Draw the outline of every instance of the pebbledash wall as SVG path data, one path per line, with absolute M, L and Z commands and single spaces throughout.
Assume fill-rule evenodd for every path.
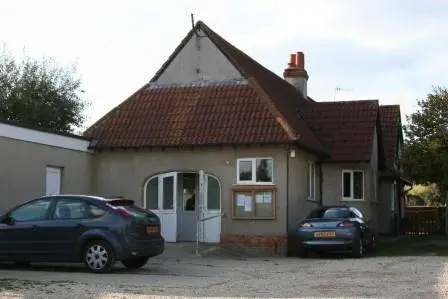
M 323 164 L 322 168 L 323 170 L 323 205 L 336 205 L 347 204 L 358 208 L 363 211 L 372 224 L 375 229 L 378 229 L 380 220 L 378 215 L 379 211 L 380 201 L 389 200 L 386 198 L 380 198 L 378 192 L 379 183 L 378 178 L 378 153 L 377 130 L 375 127 L 371 158 L 369 162 L 328 164 Z M 363 200 L 346 200 L 342 199 L 342 170 L 359 170 L 363 171 Z
M 172 171 L 204 171 L 215 176 L 221 182 L 221 208 L 223 213 L 220 240 L 222 244 L 263 247 L 270 249 L 276 248 L 279 252 L 286 248 L 288 231 L 293 229 L 297 223 L 312 208 L 318 204 L 319 195 L 312 199 L 307 196 L 307 169 L 309 162 L 315 160 L 314 156 L 295 148 L 295 157 L 290 157 L 290 150 L 282 146 L 243 148 L 206 148 L 190 150 L 166 150 L 98 151 L 88 151 L 89 141 L 81 137 L 60 135 L 31 129 L 8 123 L 0 123 L 0 191 L 3 195 L 0 204 L 0 210 L 3 212 L 12 207 L 34 198 L 46 195 L 46 167 L 60 168 L 60 193 L 69 194 L 91 194 L 103 196 L 120 195 L 134 199 L 139 205 L 143 206 L 144 186 L 146 180 L 156 174 Z M 275 196 L 273 200 L 275 215 L 267 219 L 247 218 L 243 219 L 234 217 L 234 191 L 267 188 L 275 190 Z M 237 184 L 237 160 L 243 158 L 261 158 L 273 158 L 273 184 L 260 186 L 255 184 Z
M 89 141 L 80 137 L 67 136 L 34 130 L 9 123 L 0 122 L 0 194 L 2 194 L 0 201 L 0 214 L 16 205 L 40 196 L 46 195 L 46 183 L 47 167 L 60 170 L 60 192 L 65 193 L 82 193 L 89 194 L 92 190 L 92 176 L 91 165 L 92 154 L 88 149 Z
M 296 149 L 296 158 L 289 157 L 289 150 L 282 147 L 268 147 L 260 148 L 206 148 L 191 150 L 168 150 L 160 151 L 156 150 L 120 151 L 103 151 L 95 154 L 93 176 L 94 180 L 93 189 L 94 193 L 101 195 L 108 195 L 117 194 L 134 199 L 142 205 L 144 198 L 144 185 L 147 179 L 157 174 L 173 171 L 197 171 L 201 170 L 218 178 L 221 184 L 221 208 L 223 215 L 221 225 L 221 244 L 227 244 L 263 247 L 283 251 L 287 245 L 287 220 L 291 228 L 318 202 L 318 198 L 308 202 L 306 173 L 309 161 L 314 157 Z M 274 205 L 275 211 L 275 216 L 268 219 L 259 219 L 250 217 L 243 219 L 235 217 L 234 210 L 235 201 L 234 192 L 241 190 L 257 190 L 263 188 L 275 189 Z M 237 160 L 244 158 L 273 158 L 273 185 L 237 184 Z M 288 168 L 290 173 L 289 195 L 287 191 L 287 172 Z M 290 212 L 287 217 L 287 208 Z
M 95 152 L 88 150 L 89 140 L 80 137 L 60 135 L 33 130 L 10 124 L 0 123 L 0 191 L 3 195 L 0 204 L 1 212 L 23 202 L 46 194 L 46 167 L 55 167 L 61 170 L 60 193 L 91 194 L 106 196 L 119 195 L 131 198 L 143 207 L 144 185 L 148 178 L 160 173 L 175 171 L 204 171 L 215 176 L 221 182 L 221 207 L 222 213 L 220 243 L 230 245 L 263 248 L 283 254 L 287 246 L 288 234 L 292 234 L 298 222 L 302 220 L 309 211 L 321 204 L 343 204 L 341 197 L 342 169 L 364 169 L 364 200 L 349 203 L 362 209 L 380 231 L 387 231 L 390 223 L 379 223 L 378 213 L 390 210 L 387 188 L 381 188 L 382 196 L 378 196 L 377 191 L 379 184 L 375 181 L 377 160 L 376 137 L 370 163 L 352 164 L 322 164 L 322 175 L 317 164 L 316 169 L 313 197 L 308 196 L 309 181 L 307 177 L 310 163 L 315 161 L 315 156 L 296 148 L 288 149 L 282 146 L 242 148 L 227 147 L 217 148 L 203 148 L 191 150 L 120 150 Z M 266 187 L 275 190 L 274 206 L 276 215 L 268 219 L 248 218 L 234 218 L 235 192 L 242 190 L 255 190 Z M 237 160 L 244 158 L 273 158 L 273 184 L 267 186 L 238 184 L 237 177 Z M 294 158 L 290 154 L 292 149 L 296 152 Z M 319 194 L 322 187 L 323 194 Z

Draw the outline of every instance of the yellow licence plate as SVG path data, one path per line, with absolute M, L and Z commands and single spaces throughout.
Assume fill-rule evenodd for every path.
M 146 233 L 157 233 L 159 231 L 158 227 L 152 226 L 148 226 L 146 231 L 148 232 Z
M 314 237 L 321 238 L 331 238 L 336 236 L 336 233 L 333 231 L 324 231 L 320 232 L 314 232 Z

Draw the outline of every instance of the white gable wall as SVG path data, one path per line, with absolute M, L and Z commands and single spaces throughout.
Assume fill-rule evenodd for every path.
M 158 84 L 188 84 L 196 82 L 211 81 L 218 81 L 239 80 L 244 79 L 242 75 L 202 31 L 198 31 L 199 38 L 194 35 L 190 39 L 155 82 Z

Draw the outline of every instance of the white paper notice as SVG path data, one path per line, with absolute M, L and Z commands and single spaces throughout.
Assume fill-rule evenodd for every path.
M 237 196 L 237 205 L 238 207 L 242 207 L 245 206 L 245 200 L 246 198 L 244 194 L 240 194 L 238 195 Z
M 263 202 L 263 194 L 257 194 L 256 197 L 256 201 L 257 205 L 258 203 L 262 204 Z
M 251 212 L 252 210 L 252 198 L 250 197 L 246 197 L 244 209 L 245 212 Z
M 264 203 L 269 204 L 273 203 L 272 202 L 272 194 L 268 192 L 265 192 L 263 198 L 264 196 Z

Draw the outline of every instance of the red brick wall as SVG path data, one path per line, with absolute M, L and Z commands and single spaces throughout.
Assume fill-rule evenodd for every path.
M 287 246 L 288 240 L 287 236 L 274 236 L 252 235 L 237 235 L 221 234 L 221 243 L 226 244 L 236 244 L 246 246 L 263 246 L 261 247 Z

